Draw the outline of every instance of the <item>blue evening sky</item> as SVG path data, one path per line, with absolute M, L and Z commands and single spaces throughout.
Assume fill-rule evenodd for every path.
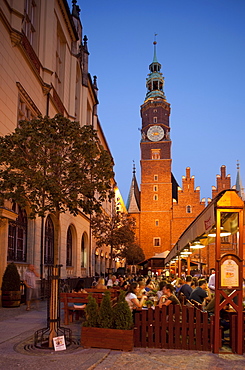
M 140 184 L 140 130 L 141 125 L 140 108 L 144 101 L 146 92 L 145 81 L 149 71 L 148 66 L 152 62 L 154 34 L 157 33 L 157 57 L 162 66 L 162 72 L 165 78 L 165 92 L 167 100 L 171 105 L 172 172 L 180 186 L 187 167 L 191 167 L 191 175 L 195 175 L 195 186 L 201 186 L 201 197 L 211 197 L 211 186 L 216 184 L 216 175 L 220 173 L 220 167 L 225 164 L 234 186 L 236 179 L 236 164 L 239 159 L 242 182 L 245 186 L 245 152 L 244 148 L 245 118 L 245 0 L 160 0 L 156 1 L 138 0 L 77 0 L 81 10 L 80 14 L 83 26 L 83 33 L 88 36 L 89 62 L 89 73 L 98 77 L 99 99 L 98 115 L 115 162 L 116 181 L 126 203 L 132 176 L 132 164 L 134 159 L 136 166 L 138 183 Z

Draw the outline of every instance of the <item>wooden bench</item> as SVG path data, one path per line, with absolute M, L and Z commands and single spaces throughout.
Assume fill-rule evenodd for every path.
M 88 295 L 91 294 L 95 298 L 98 305 L 100 306 L 101 303 L 104 295 L 105 291 L 110 291 L 111 295 L 112 304 L 113 304 L 117 301 L 118 293 L 116 290 L 106 290 L 90 289 L 86 289 L 87 293 L 60 293 L 60 301 L 63 305 L 62 309 L 64 310 L 64 324 L 68 326 L 70 322 L 73 322 L 74 315 L 79 316 L 79 313 L 83 312 L 84 310 L 83 308 L 75 307 L 74 308 L 74 304 L 84 304 L 88 303 Z
M 83 311 L 83 308 L 74 308 L 74 304 L 83 304 L 88 303 L 88 294 L 84 293 L 60 293 L 60 301 L 63 305 L 62 309 L 64 310 L 64 324 L 67 325 L 71 322 L 73 321 L 73 317 L 74 313 L 79 311 Z

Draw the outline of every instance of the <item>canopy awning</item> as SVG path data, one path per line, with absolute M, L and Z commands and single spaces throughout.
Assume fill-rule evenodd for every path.
M 157 254 L 137 264 L 138 265 L 142 266 L 146 264 L 147 263 L 148 263 L 152 260 L 165 260 L 166 256 L 169 254 L 169 250 L 168 250 L 166 251 L 165 251 L 159 254 Z
M 169 253 L 165 259 L 165 264 L 167 263 L 176 256 L 187 247 L 191 243 L 195 240 L 201 240 L 205 238 L 207 239 L 207 234 L 214 226 L 216 222 L 216 218 L 215 213 L 217 204 L 221 197 L 223 197 L 226 193 L 226 198 L 230 200 L 228 208 L 233 203 L 234 208 L 237 202 L 240 204 L 242 201 L 237 194 L 236 190 L 232 189 L 228 189 L 230 190 L 225 190 L 219 193 L 212 201 L 196 218 L 181 235 L 178 241 Z

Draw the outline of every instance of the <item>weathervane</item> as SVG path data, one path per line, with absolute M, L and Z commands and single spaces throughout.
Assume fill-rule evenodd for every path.
M 156 45 L 157 44 L 156 37 L 158 34 L 156 32 L 154 35 L 154 40 L 153 44 Z

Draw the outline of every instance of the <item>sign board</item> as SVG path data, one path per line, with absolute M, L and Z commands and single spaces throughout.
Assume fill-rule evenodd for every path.
M 54 337 L 53 340 L 55 352 L 56 351 L 66 350 L 65 338 L 64 336 L 60 336 L 58 337 Z
M 240 285 L 240 267 L 240 263 L 239 258 L 235 255 L 226 255 L 221 258 L 220 263 L 220 278 L 219 289 L 239 289 Z

